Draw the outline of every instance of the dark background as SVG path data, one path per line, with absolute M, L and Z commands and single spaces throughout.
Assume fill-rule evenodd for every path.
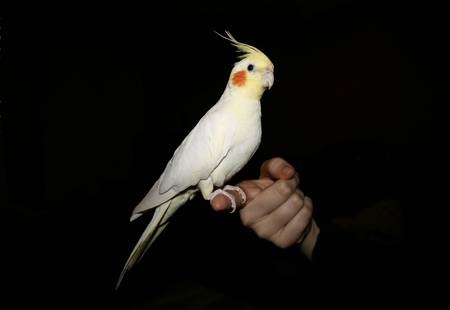
M 104 305 L 121 305 L 124 309 L 149 303 L 153 295 L 170 296 L 170 289 L 199 293 L 196 288 L 223 306 L 225 295 L 254 304 L 256 299 L 276 303 L 269 295 L 273 286 L 298 282 L 299 271 L 293 253 L 273 248 L 240 226 L 237 216 L 213 213 L 200 198 L 180 210 L 152 253 L 126 278 L 121 292 L 113 293 L 114 283 L 126 258 L 150 217 L 129 224 L 128 215 L 155 181 L 181 140 L 222 94 L 236 55 L 233 47 L 212 32 L 229 30 L 237 39 L 262 49 L 275 64 L 275 85 L 262 99 L 263 140 L 257 154 L 233 181 L 257 177 L 259 165 L 269 157 L 282 156 L 294 164 L 301 174 L 301 186 L 314 200 L 316 217 L 326 223 L 333 221 L 351 235 L 362 235 L 361 239 L 376 244 L 376 257 L 365 265 L 353 284 L 383 279 L 404 285 L 421 274 L 435 273 L 435 232 L 443 204 L 439 193 L 445 193 L 445 183 L 438 180 L 445 175 L 449 89 L 448 25 L 445 7 L 430 3 L 423 6 L 383 1 L 358 2 L 336 1 L 293 1 L 284 4 L 274 1 L 187 4 L 154 2 L 145 9 L 109 5 L 103 8 L 53 7 L 52 12 L 11 14 L 2 18 L 2 60 L 3 74 L 0 128 L 0 185 L 1 222 L 7 280 L 11 289 L 39 293 L 28 298 L 48 303 L 62 296 L 70 296 L 73 303 L 87 303 L 88 297 Z M 325 286 L 338 286 L 349 274 L 344 273 Z M 197 300 L 189 294 L 178 301 Z M 322 285 L 316 290 L 325 294 Z M 245 288 L 251 297 L 245 299 Z

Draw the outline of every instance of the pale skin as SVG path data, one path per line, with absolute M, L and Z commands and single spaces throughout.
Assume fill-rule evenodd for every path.
M 287 248 L 299 244 L 304 255 L 311 259 L 314 247 L 320 231 L 313 218 L 313 201 L 299 189 L 299 177 L 294 167 L 282 158 L 277 157 L 265 161 L 261 166 L 259 179 L 243 181 L 237 184 L 245 193 L 248 201 L 242 207 L 242 201 L 238 191 L 226 191 L 235 197 L 236 204 L 239 209 L 242 224 L 251 229 L 261 238 L 270 241 L 280 248 Z M 210 203 L 213 209 L 219 211 L 230 209 L 231 205 L 230 199 L 219 193 Z

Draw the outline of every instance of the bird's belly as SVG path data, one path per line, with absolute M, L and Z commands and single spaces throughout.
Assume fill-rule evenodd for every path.
M 259 127 L 256 132 L 252 134 L 243 135 L 239 142 L 234 145 L 229 151 L 227 155 L 224 159 L 214 171 L 212 174 L 213 184 L 218 187 L 222 187 L 226 181 L 231 178 L 244 167 L 251 158 L 257 149 L 260 143 L 261 137 L 261 131 Z

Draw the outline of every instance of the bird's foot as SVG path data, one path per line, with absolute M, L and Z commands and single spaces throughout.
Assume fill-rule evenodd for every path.
M 243 205 L 246 201 L 246 196 L 244 192 L 241 188 L 234 186 L 227 185 L 222 189 L 218 189 L 210 194 L 208 197 L 209 201 L 210 200 L 214 199 L 217 195 L 222 194 L 228 198 L 231 202 L 231 207 L 232 209 L 230 213 L 234 213 L 236 209 L 237 208 L 236 203 L 234 196 L 226 191 L 227 190 L 233 190 L 238 192 L 241 198 L 241 205 Z
M 226 185 L 224 188 L 225 192 L 227 190 L 237 191 L 239 194 L 241 198 L 241 200 L 240 205 L 243 206 L 246 202 L 247 200 L 245 192 L 239 187 L 237 186 Z

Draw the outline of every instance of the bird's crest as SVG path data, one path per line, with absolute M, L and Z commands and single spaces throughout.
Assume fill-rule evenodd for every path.
M 261 51 L 255 47 L 252 46 L 248 44 L 242 43 L 238 41 L 233 37 L 229 31 L 225 31 L 225 32 L 227 36 L 225 36 L 216 32 L 215 33 L 226 40 L 231 42 L 231 44 L 237 48 L 237 52 L 242 53 L 242 55 L 239 55 L 238 58 L 243 59 L 252 56 L 263 56 L 263 58 L 265 58 L 270 61 L 268 57 Z

